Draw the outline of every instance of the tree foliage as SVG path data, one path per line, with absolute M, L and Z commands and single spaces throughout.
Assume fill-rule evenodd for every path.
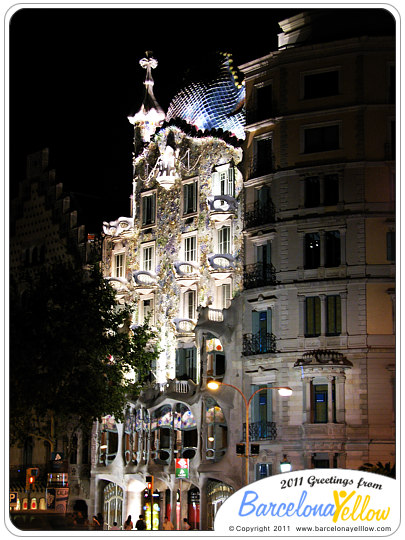
M 114 290 L 103 278 L 97 265 L 85 272 L 81 269 L 60 265 L 44 271 L 34 280 L 27 283 L 22 297 L 16 285 L 11 285 L 10 300 L 10 433 L 12 441 L 23 439 L 32 428 L 33 418 L 54 418 L 56 428 L 74 420 L 78 427 L 88 427 L 92 421 L 109 413 L 120 421 L 128 397 L 137 394 L 150 373 L 151 364 L 157 353 L 156 348 L 150 345 L 155 337 L 146 323 L 133 331 L 129 329 L 130 311 L 129 306 L 118 306 Z M 130 376 L 136 372 L 136 382 Z
M 383 464 L 381 462 L 375 463 L 377 464 L 366 463 L 359 468 L 359 470 L 383 475 L 391 478 L 395 478 L 395 464 L 392 466 L 390 462 Z

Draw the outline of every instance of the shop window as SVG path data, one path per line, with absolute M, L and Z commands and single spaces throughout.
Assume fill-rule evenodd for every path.
M 340 231 L 326 231 L 325 234 L 325 267 L 338 267 L 341 263 L 341 256 Z
M 326 296 L 326 310 L 327 320 L 326 322 L 327 326 L 326 331 L 326 335 L 332 336 L 333 335 L 341 335 L 341 299 L 339 295 L 332 295 L 330 296 Z
M 340 145 L 340 127 L 337 123 L 332 125 L 327 125 L 316 127 L 304 128 L 304 153 L 309 153 L 329 151 L 339 149 Z
M 312 269 L 320 267 L 320 237 L 319 233 L 306 233 L 304 240 L 304 245 L 305 269 Z
M 149 193 L 141 196 L 141 210 L 142 214 L 141 218 L 142 226 L 150 226 L 155 224 L 156 220 L 156 193 Z
M 312 99 L 337 95 L 339 94 L 339 70 L 332 70 L 330 71 L 325 71 L 307 74 L 304 75 L 304 99 Z
M 305 337 L 313 337 L 321 335 L 321 314 L 320 297 L 307 297 L 305 300 Z
M 176 350 L 176 378 L 179 380 L 187 380 L 191 379 L 192 381 L 197 382 L 197 349 L 194 347 L 190 347 L 188 348 L 181 348 Z
M 122 488 L 116 484 L 112 483 L 108 483 L 105 487 L 103 493 L 103 515 L 104 523 L 109 531 L 115 522 L 121 527 L 123 523 L 123 502 L 124 494 Z
M 227 439 L 227 427 L 224 415 L 222 410 L 212 398 L 208 398 L 205 403 L 206 407 L 206 417 L 205 415 L 206 423 L 206 459 L 215 461 L 219 461 L 226 452 L 228 442 Z

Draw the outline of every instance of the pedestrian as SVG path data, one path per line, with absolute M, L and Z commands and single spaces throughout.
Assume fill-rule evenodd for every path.
M 135 525 L 135 528 L 138 530 L 146 530 L 146 524 L 144 520 L 144 516 L 143 515 L 139 515 L 139 519 L 137 521 Z
M 104 528 L 104 519 L 102 513 L 99 512 L 97 515 L 97 519 L 100 525 L 100 529 L 103 530 Z
M 190 530 L 191 528 L 190 524 L 188 522 L 187 518 L 184 518 L 183 521 L 183 530 Z
M 166 516 L 164 517 L 163 530 L 174 530 L 174 527 L 172 523 L 168 518 L 168 516 Z
M 118 526 L 117 522 L 114 522 L 113 525 L 110 530 L 120 530 L 120 528 Z
M 132 530 L 133 528 L 133 523 L 131 517 L 131 515 L 128 515 L 128 517 L 124 524 L 124 530 Z

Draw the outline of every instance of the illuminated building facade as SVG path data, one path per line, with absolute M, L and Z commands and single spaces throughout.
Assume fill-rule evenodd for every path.
M 366 463 L 395 463 L 395 86 L 395 40 L 389 35 L 368 35 L 365 21 L 359 21 L 355 36 L 335 40 L 326 9 L 314 19 L 308 12 L 280 22 L 279 50 L 239 67 L 245 75 L 247 108 L 246 141 L 244 150 L 245 240 L 244 294 L 248 307 L 244 321 L 243 379 L 247 394 L 259 385 L 277 382 L 284 374 L 294 393 L 285 405 L 284 418 L 276 437 L 263 440 L 257 428 L 250 434 L 260 440 L 260 454 L 254 459 L 258 473 L 251 480 L 277 472 L 280 444 L 295 470 L 317 467 L 357 468 Z M 260 430 L 263 417 L 261 412 L 254 420 Z M 327 37 L 318 40 L 319 30 Z
M 245 85 L 239 85 L 226 57 L 221 77 L 211 85 L 195 84 L 183 90 L 173 100 L 165 119 L 145 135 L 145 128 L 155 123 L 157 107 L 149 69 L 144 104 L 138 116 L 129 118 L 135 128 L 134 176 L 130 215 L 104 225 L 103 263 L 105 276 L 115 285 L 120 300 L 133 302 L 135 326 L 148 319 L 159 335 L 160 357 L 151 371 L 151 382 L 136 402 L 129 404 L 125 423 L 119 424 L 109 417 L 94 428 L 92 450 L 92 495 L 95 513 L 104 508 L 107 523 L 149 510 L 143 494 L 149 476 L 153 478 L 155 514 L 146 519 L 156 529 L 167 513 L 179 530 L 185 516 L 195 529 L 211 530 L 217 509 L 230 494 L 244 484 L 244 459 L 236 454 L 237 445 L 247 440 L 243 399 L 231 388 L 223 386 L 214 392 L 205 387 L 209 378 L 240 388 L 247 398 L 263 387 L 251 402 L 249 436 L 252 446 L 249 461 L 249 483 L 280 472 L 280 464 L 289 460 L 294 470 L 310 468 L 355 468 L 367 462 L 395 462 L 395 169 L 394 38 L 387 36 L 350 37 L 317 40 L 310 15 L 302 14 L 280 23 L 279 50 L 239 67 L 245 76 Z M 176 457 L 190 460 L 189 478 L 176 478 Z M 290 386 L 294 395 L 285 399 L 266 387 Z M 156 61 L 147 58 L 143 66 L 156 67 Z M 229 115 L 240 120 L 230 128 Z

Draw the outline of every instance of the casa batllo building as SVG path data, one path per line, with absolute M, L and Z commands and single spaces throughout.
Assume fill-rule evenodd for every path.
M 194 529 L 211 530 L 216 512 L 225 499 L 243 485 L 280 472 L 286 462 L 295 470 L 314 468 L 354 468 L 369 462 L 395 462 L 395 178 L 394 39 L 384 35 L 368 35 L 365 26 L 345 38 L 333 38 L 324 19 L 304 14 L 280 22 L 279 49 L 240 67 L 245 79 L 242 85 L 226 55 L 219 77 L 209 85 L 195 84 L 180 91 L 164 114 L 154 97 L 152 71 L 158 63 L 148 56 L 140 62 L 146 70 L 145 99 L 139 112 L 128 120 L 134 125 L 134 173 L 130 215 L 104 225 L 103 263 L 105 276 L 117 290 L 119 301 L 133 303 L 133 326 L 147 321 L 157 330 L 160 356 L 151 370 L 150 383 L 136 402 L 129 404 L 125 423 L 118 424 L 108 416 L 94 428 L 92 443 L 92 497 L 95 513 L 101 510 L 108 525 L 145 513 L 148 528 L 159 529 L 166 513 L 179 530 L 185 516 Z M 176 458 L 189 459 L 189 478 L 176 478 Z M 245 403 L 249 399 L 249 444 L 246 449 Z M 280 396 L 273 388 L 288 387 L 294 391 L 290 397 Z M 153 504 L 143 493 L 152 476 Z M 223 385 L 211 391 L 206 382 L 213 379 Z M 250 454 L 248 461 L 237 452 Z

